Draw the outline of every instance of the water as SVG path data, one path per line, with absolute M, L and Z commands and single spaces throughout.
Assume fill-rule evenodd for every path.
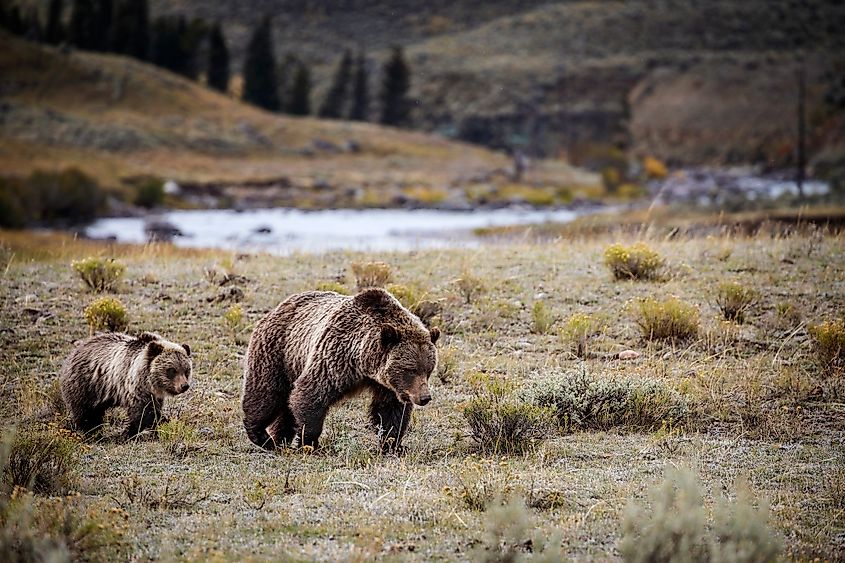
M 257 251 L 285 254 L 298 251 L 316 253 L 335 250 L 398 251 L 437 247 L 478 246 L 482 241 L 472 235 L 472 229 L 490 226 L 537 224 L 550 221 L 561 222 L 571 221 L 579 214 L 570 210 L 501 209 L 466 211 L 387 209 L 306 211 L 280 208 L 243 211 L 221 210 L 172 211 L 157 216 L 154 220 L 166 222 L 179 229 L 184 235 L 172 239 L 177 246 Z M 87 228 L 86 234 L 93 238 L 115 237 L 118 242 L 144 243 L 148 240 L 144 225 L 151 219 L 139 218 L 108 218 L 98 220 Z

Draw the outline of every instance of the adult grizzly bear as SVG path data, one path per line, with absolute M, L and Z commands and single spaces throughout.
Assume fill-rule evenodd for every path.
M 373 393 L 368 415 L 385 451 L 398 448 L 409 423 L 414 404 L 423 406 L 431 400 L 427 379 L 435 369 L 437 358 L 435 344 L 441 332 L 436 328 L 429 330 L 384 289 L 366 289 L 353 297 L 330 292 L 307 292 L 290 296 L 258 323 L 251 337 L 246 357 L 242 404 L 246 432 L 252 442 L 266 449 L 272 449 L 286 442 L 317 447 L 328 409 L 343 398 L 367 389 Z
M 65 361 L 60 372 L 61 392 L 76 429 L 87 434 L 96 430 L 102 425 L 105 412 L 112 407 L 127 407 L 129 421 L 124 436 L 131 438 L 148 429 L 153 429 L 164 420 L 162 410 L 165 397 L 181 394 L 189 390 L 192 371 L 190 346 L 169 341 L 154 333 L 145 332 L 136 337 L 121 333 L 104 333 L 85 339 L 74 348 Z

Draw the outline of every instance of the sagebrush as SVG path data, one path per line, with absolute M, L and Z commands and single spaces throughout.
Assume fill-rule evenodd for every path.
M 684 396 L 661 380 L 651 379 L 615 378 L 596 376 L 583 370 L 576 373 L 549 374 L 524 389 L 521 394 L 526 402 L 551 410 L 557 418 L 561 431 L 568 432 L 583 430 L 604 430 L 615 427 L 643 430 L 655 430 L 665 426 L 673 426 L 685 423 L 691 411 L 689 402 Z
M 87 287 L 96 292 L 111 291 L 116 289 L 125 271 L 125 266 L 114 259 L 102 259 L 94 257 L 90 257 L 85 259 L 72 262 L 72 267 L 78 274 Z
M 635 319 L 643 337 L 650 340 L 685 340 L 695 337 L 698 333 L 700 325 L 700 313 L 696 306 L 682 301 L 675 297 L 660 300 L 653 298 L 642 299 L 635 304 Z

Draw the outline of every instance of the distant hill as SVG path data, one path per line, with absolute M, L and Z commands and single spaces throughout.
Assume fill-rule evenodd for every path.
M 229 0 L 211 3 L 198 0 L 153 0 L 153 13 L 180 13 L 223 21 L 238 63 L 252 25 L 264 14 L 273 14 L 277 54 L 294 53 L 316 67 L 316 98 L 323 96 L 335 64 L 344 48 L 366 48 L 373 58 L 372 90 L 377 91 L 377 66 L 391 44 L 405 45 L 411 62 L 413 95 L 417 98 L 416 127 L 500 148 L 522 147 L 544 155 L 568 154 L 576 158 L 587 144 L 616 144 L 654 153 L 680 164 L 766 161 L 775 166 L 789 164 L 788 152 L 781 146 L 794 128 L 792 112 L 783 111 L 795 98 L 795 87 L 787 78 L 794 70 L 797 53 L 811 62 L 808 113 L 818 116 L 827 111 L 821 101 L 833 82 L 825 76 L 836 73 L 845 60 L 845 3 L 820 1 L 716 0 L 607 0 L 554 2 L 465 0 L 425 2 L 421 0 Z M 670 103 L 655 123 L 652 109 L 678 88 L 677 75 L 684 74 L 690 83 L 722 84 L 722 74 L 733 75 L 728 94 L 706 102 Z M 713 145 L 719 140 L 686 115 L 714 110 L 714 120 L 731 115 L 742 134 L 733 136 L 730 151 Z M 765 122 L 758 121 L 760 113 L 743 111 L 760 91 L 767 94 L 752 105 L 770 105 Z M 815 145 L 828 142 L 831 123 L 825 116 L 817 124 L 824 133 Z M 642 96 L 648 83 L 655 95 Z M 677 146 L 678 134 L 688 141 Z M 632 132 L 627 125 L 640 124 Z
M 250 197 L 272 186 L 288 204 L 315 205 L 381 205 L 406 200 L 434 203 L 455 196 L 471 183 L 492 186 L 507 180 L 506 169 L 511 163 L 505 155 L 468 144 L 446 140 L 441 137 L 368 124 L 289 117 L 263 111 L 149 64 L 119 56 L 80 52 L 40 45 L 0 32 L 0 168 L 3 174 L 24 175 L 36 169 L 55 171 L 74 166 L 116 191 L 127 190 L 136 178 L 148 175 L 188 185 L 242 186 L 232 197 Z M 596 185 L 597 177 L 556 163 L 536 166 L 534 180 L 554 191 L 557 186 Z M 308 201 L 291 200 L 298 193 L 308 194 Z

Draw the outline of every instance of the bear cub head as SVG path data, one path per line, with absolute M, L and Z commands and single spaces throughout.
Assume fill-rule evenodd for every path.
M 138 338 L 147 343 L 147 358 L 149 369 L 149 380 L 152 393 L 158 397 L 173 396 L 181 394 L 189 390 L 191 386 L 192 370 L 191 350 L 187 344 L 178 344 L 167 341 L 151 333 L 144 333 Z
M 383 362 L 375 378 L 378 382 L 392 390 L 401 402 L 423 406 L 432 401 L 428 381 L 437 364 L 437 351 L 435 345 L 440 335 L 440 330 L 435 327 L 429 330 L 411 313 L 401 306 L 397 300 L 386 291 L 379 289 L 370 289 L 358 294 L 356 300 L 367 307 L 380 322 L 379 345 L 383 352 Z

